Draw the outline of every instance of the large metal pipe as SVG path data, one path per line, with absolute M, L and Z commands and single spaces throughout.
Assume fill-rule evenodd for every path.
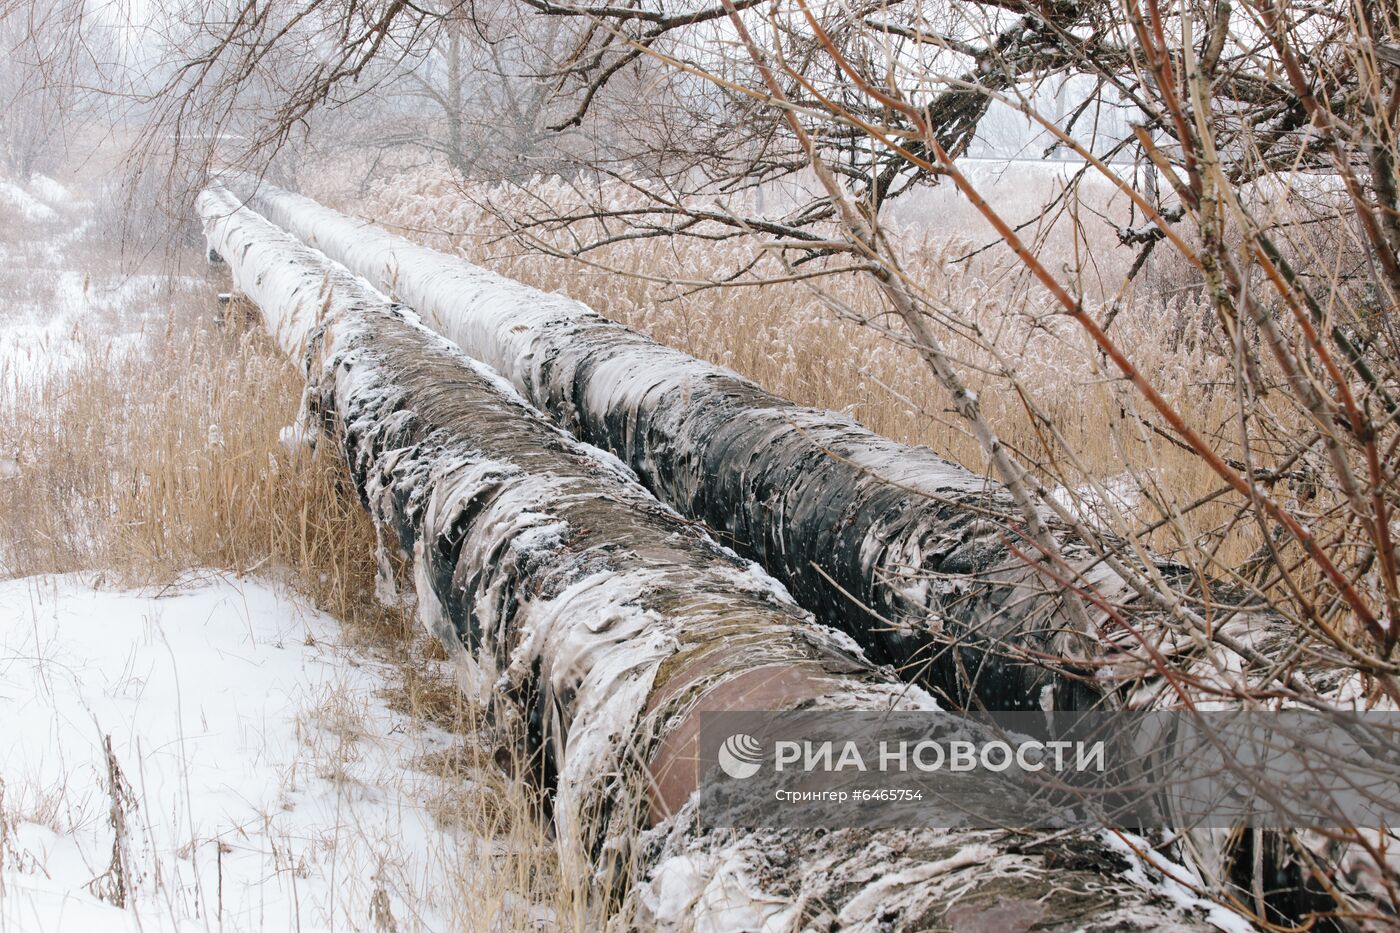
M 1198 928 L 1198 917 L 1127 881 L 1119 860 L 1095 834 L 1072 833 L 1040 847 L 995 831 L 916 829 L 896 832 L 714 831 L 700 826 L 682 738 L 701 709 L 934 709 L 934 699 L 868 663 L 850 639 L 813 621 L 775 582 L 654 499 L 609 455 L 573 440 L 524 403 L 503 380 L 338 266 L 213 188 L 198 202 L 211 248 L 228 261 L 236 287 L 256 303 L 284 350 L 306 360 L 308 405 L 344 458 L 359 494 L 377 524 L 412 561 L 420 617 L 500 717 L 515 721 L 552 801 L 557 834 L 571 870 L 593 872 L 621 864 L 633 866 L 624 912 L 637 925 L 683 929 L 794 929 L 810 923 L 816 906 L 843 929 L 905 929 L 947 926 L 953 907 L 995 916 L 1053 909 L 1053 920 L 1089 930 Z M 653 827 L 632 847 L 650 806 Z
M 988 709 L 1087 708 L 1109 697 L 1135 705 L 1176 701 L 1157 673 L 1164 659 L 1204 691 L 1233 691 L 1241 674 L 1289 651 L 1296 641 L 1292 627 L 1239 592 L 1165 559 L 1147 558 L 1177 606 L 1193 607 L 1197 626 L 1162 603 L 1146 600 L 1094 549 L 1047 513 L 1066 565 L 1037 566 L 1035 546 L 1019 533 L 1022 522 L 1004 489 L 924 448 L 899 445 L 833 412 L 798 407 L 733 373 L 658 344 L 564 296 L 541 292 L 249 177 L 238 176 L 234 190 L 274 221 L 418 310 L 428 325 L 507 377 L 524 396 L 575 435 L 622 458 L 660 499 L 713 529 L 723 541 L 782 581 L 800 604 L 852 635 L 873 660 L 891 665 L 955 706 L 983 705 Z M 1093 595 L 1084 602 L 1097 630 L 1084 634 L 1073 625 L 1064 600 L 1071 587 Z M 1146 570 L 1133 548 L 1123 544 L 1114 558 Z M 1078 666 L 1057 661 L 1065 656 L 1084 659 Z

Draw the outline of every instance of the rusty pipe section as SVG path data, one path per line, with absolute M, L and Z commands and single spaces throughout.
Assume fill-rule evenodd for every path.
M 1059 847 L 1012 846 L 1001 834 L 963 830 L 839 831 L 815 840 L 808 831 L 707 831 L 695 817 L 694 721 L 700 709 L 935 709 L 933 698 L 869 663 L 847 636 L 818 624 L 770 578 L 652 497 L 614 457 L 574 440 L 528 406 L 506 382 L 349 273 L 214 188 L 198 200 L 210 247 L 227 260 L 236 286 L 260 308 L 269 332 L 306 363 L 308 411 L 345 461 L 361 500 L 378 526 L 411 559 L 420 619 L 448 650 L 469 689 L 490 702 L 497 716 L 514 723 L 552 801 L 558 839 L 570 870 L 600 872 L 600 864 L 632 866 L 623 911 L 635 921 L 663 928 L 799 928 L 812 902 L 841 913 L 846 929 L 891 929 L 929 925 L 945 916 L 956 892 L 962 903 L 998 902 L 1011 887 L 1061 903 L 1087 929 L 1146 929 L 1198 920 L 1129 882 L 1100 839 L 1079 833 L 1068 844 L 1089 857 L 1065 866 Z M 935 855 L 947 863 L 938 873 L 920 869 Z

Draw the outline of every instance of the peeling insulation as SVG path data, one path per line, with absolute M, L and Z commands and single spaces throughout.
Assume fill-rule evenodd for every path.
M 873 664 L 848 636 L 815 622 L 774 580 L 649 494 L 614 457 L 576 441 L 527 405 L 496 375 L 345 270 L 271 225 L 216 187 L 198 203 L 211 249 L 228 261 L 236 287 L 255 303 L 285 350 L 306 360 L 308 419 L 345 458 L 357 491 L 384 536 L 411 559 L 420 617 L 464 671 L 464 682 L 516 728 L 547 792 L 566 869 L 593 872 L 600 888 L 622 892 L 614 925 L 672 930 L 883 930 L 957 926 L 962 915 L 1091 930 L 1202 929 L 1201 911 L 1172 901 L 1157 885 L 1130 881 L 1128 864 L 1099 836 L 1077 832 L 1052 840 L 965 830 L 743 832 L 706 830 L 697 823 L 695 795 L 677 808 L 647 809 L 646 789 L 665 738 L 686 727 L 698 704 L 724 709 L 727 685 L 759 678 L 776 685 L 765 694 L 774 709 L 936 709 L 934 698 Z
M 731 372 L 656 343 L 566 297 L 544 293 L 328 209 L 306 198 L 240 176 L 233 187 L 271 220 L 417 310 L 427 325 L 506 376 L 518 391 L 570 433 L 619 457 L 659 499 L 711 528 L 720 540 L 782 582 L 798 603 L 852 636 L 873 661 L 894 667 L 953 706 L 1008 710 L 1085 709 L 1105 700 L 1141 707 L 1179 702 L 1155 672 L 1168 659 L 1202 688 L 1198 698 L 1235 690 L 1247 670 L 1270 664 L 1297 644 L 1290 627 L 1272 613 L 1244 609 L 1246 597 L 1163 558 L 1144 566 L 1127 544 L 1112 549 L 1138 570 L 1156 575 L 1174 602 L 1195 612 L 1195 627 L 1161 602 L 1151 606 L 1092 549 L 1048 512 L 1044 516 L 1066 560 L 1049 573 L 1030 562 L 1039 552 L 1020 532 L 1023 522 L 1003 488 L 923 448 L 897 444 L 834 412 L 798 407 Z M 1084 602 L 1096 631 L 1079 633 L 1065 604 L 1068 581 L 1093 596 Z M 1323 674 L 1313 684 L 1324 695 L 1337 687 Z

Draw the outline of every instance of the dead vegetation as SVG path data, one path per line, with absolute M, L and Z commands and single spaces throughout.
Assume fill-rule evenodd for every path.
M 375 601 L 376 537 L 334 451 L 317 452 L 296 427 L 304 378 L 267 340 L 254 309 L 244 303 L 216 304 L 223 282 L 197 265 L 170 271 L 155 258 L 148 275 L 133 276 L 97 237 L 79 238 L 60 252 L 41 243 L 64 229 L 58 222 L 10 238 L 3 248 L 28 257 L 0 273 L 0 290 L 15 308 L 33 305 L 60 323 L 43 353 L 17 359 L 0 356 L 0 460 L 10 465 L 0 476 L 0 577 L 98 570 L 105 586 L 178 587 L 192 567 L 278 580 L 342 621 L 343 639 L 351 651 L 394 671 L 386 702 L 420 729 L 434 732 L 450 749 L 421 757 L 400 781 L 434 789 L 420 801 L 445 832 L 475 840 L 453 876 L 461 891 L 451 899 L 456 929 L 512 928 L 545 922 L 557 929 L 585 929 L 587 883 L 562 880 L 552 843 L 538 818 L 539 800 L 485 720 L 484 711 L 457 687 L 440 646 L 420 631 L 410 606 L 383 606 Z M 362 701 L 332 690 L 303 724 L 309 754 L 327 779 L 347 782 L 370 729 Z M 112 759 L 114 848 L 111 869 L 102 878 L 104 897 L 120 905 L 127 885 L 120 821 L 131 798 Z M 36 806 L 0 812 L 0 860 L 7 851 L 5 820 L 51 823 L 43 807 L 62 808 L 63 788 L 45 797 L 28 788 L 4 802 Z M 373 921 L 380 929 L 419 930 L 411 918 L 390 916 L 386 899 Z M 87 273 L 61 267 L 62 256 L 84 256 Z M 139 302 L 119 294 L 133 282 L 148 283 Z

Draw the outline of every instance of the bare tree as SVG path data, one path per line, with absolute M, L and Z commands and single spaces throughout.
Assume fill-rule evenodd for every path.
M 0 157 L 11 174 L 24 179 L 35 172 L 50 171 L 65 158 L 70 140 L 101 77 L 107 54 L 94 19 L 83 0 L 62 0 L 51 5 L 15 4 L 10 10 L 0 5 Z
M 1097 345 L 1143 427 L 1200 456 L 1239 505 L 1241 519 L 1263 526 L 1262 571 L 1212 565 L 1281 607 L 1330 651 L 1362 666 L 1394 701 L 1390 656 L 1399 628 L 1394 545 L 1397 321 L 1393 311 L 1400 280 L 1396 249 L 1394 14 L 1373 3 L 1350 10 L 1290 8 L 1273 1 L 1166 6 L 1128 3 L 881 4 L 870 9 L 770 3 L 760 11 L 729 2 L 703 12 L 709 20 L 728 19 L 730 43 L 686 43 L 701 16 L 532 2 L 547 15 L 586 16 L 600 25 L 591 69 L 570 74 L 581 84 L 579 117 L 614 63 L 648 52 L 725 90 L 729 119 L 695 127 L 684 172 L 654 159 L 651 174 L 619 178 L 642 196 L 643 211 L 528 217 L 524 229 L 585 228 L 595 232 L 570 251 L 578 256 L 620 237 L 756 235 L 775 238 L 785 275 L 805 265 L 847 275 L 853 263 L 872 276 L 1021 507 L 1032 531 L 1037 500 L 1056 509 L 1041 480 L 1057 450 L 1012 455 L 965 389 L 942 328 L 1000 358 L 974 320 L 946 307 L 904 272 L 903 245 L 883 228 L 880 207 L 917 184 L 952 184 L 980 210 L 1040 290 Z M 1163 242 L 1199 273 L 1237 368 L 1241 436 L 1218 441 L 1184 420 L 1109 334 L 1113 306 L 1043 264 L 1011 220 L 992 209 L 958 164 L 993 101 L 1018 109 L 1123 193 L 1147 223 L 1122 238 L 1144 254 Z M 1140 115 L 1129 136 L 1093 151 L 1071 133 L 1101 94 L 1049 114 L 1033 107 L 1026 87 L 1073 74 L 1091 76 Z M 812 195 L 777 222 L 732 197 L 716 207 L 716 196 L 804 172 Z M 1133 147 L 1142 148 L 1169 189 L 1170 209 L 1154 205 L 1110 159 Z M 1296 510 L 1270 488 L 1299 471 L 1322 481 L 1335 500 Z M 1272 183 L 1296 202 L 1298 217 L 1266 218 L 1256 192 Z M 1265 399 L 1299 413 L 1314 429 L 1291 439 Z M 1339 180 L 1342 196 L 1303 198 L 1317 173 Z M 1036 397 L 1001 356 L 1007 385 Z M 1329 254 L 1329 272 L 1299 271 Z M 695 163 L 713 170 L 696 180 Z M 1161 587 L 1144 578 L 1143 594 Z M 1041 416 L 1050 439 L 1054 420 Z
M 392 104 L 408 96 L 428 105 L 424 120 L 393 120 L 386 142 L 417 146 L 441 154 L 463 178 L 523 180 L 534 174 L 558 172 L 570 137 L 549 127 L 556 104 L 555 83 L 548 64 L 563 56 L 571 23 L 526 23 L 513 3 L 446 6 L 422 60 L 414 63 L 386 95 Z M 408 107 L 408 113 L 421 112 L 422 107 Z

